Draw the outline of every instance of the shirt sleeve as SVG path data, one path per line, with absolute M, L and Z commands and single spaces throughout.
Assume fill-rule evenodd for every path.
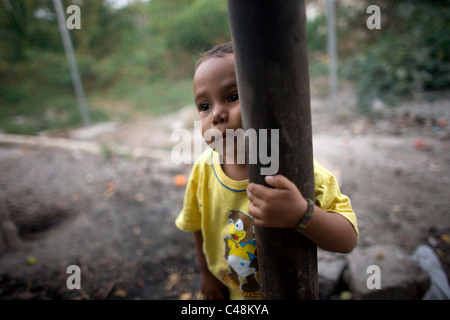
M 187 185 L 182 209 L 175 221 L 175 225 L 181 230 L 187 232 L 193 232 L 197 231 L 201 229 L 201 215 L 199 211 L 199 208 L 197 196 L 199 183 L 199 170 L 197 166 L 194 166 L 189 178 Z
M 352 208 L 351 203 L 349 197 L 341 193 L 338 183 L 335 176 L 322 167 L 320 177 L 316 176 L 315 179 L 319 178 L 319 182 L 315 187 L 315 203 L 321 208 L 325 211 L 334 212 L 343 216 L 351 223 L 357 234 L 359 237 L 359 232 L 357 224 L 357 219 L 355 214 Z

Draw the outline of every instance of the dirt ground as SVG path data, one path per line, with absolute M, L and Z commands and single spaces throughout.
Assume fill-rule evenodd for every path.
M 177 230 L 173 223 L 183 203 L 184 187 L 176 177 L 189 175 L 191 165 L 174 165 L 170 158 L 170 150 L 176 142 L 171 141 L 171 133 L 178 128 L 192 129 L 196 111 L 192 108 L 184 108 L 173 115 L 118 124 L 115 130 L 96 137 L 90 141 L 101 148 L 100 154 L 69 148 L 50 148 L 19 144 L 0 143 L 0 186 L 13 220 L 19 229 L 23 244 L 0 255 L 0 299 L 97 299 L 198 299 L 200 287 L 192 236 Z M 358 246 L 395 243 L 411 254 L 417 246 L 424 243 L 432 246 L 440 258 L 446 272 L 450 276 L 450 129 L 447 123 L 450 119 L 450 93 L 436 93 L 432 99 L 406 103 L 391 109 L 378 102 L 371 117 L 356 116 L 354 96 L 352 89 L 342 90 L 340 107 L 332 110 L 324 97 L 317 97 L 312 83 L 312 103 L 315 158 L 337 175 L 343 193 L 349 195 L 358 218 L 360 233 Z M 81 269 L 81 290 L 67 289 L 67 268 L 75 264 Z M 134 150 L 147 151 L 139 156 Z M 116 146 L 127 146 L 126 152 Z

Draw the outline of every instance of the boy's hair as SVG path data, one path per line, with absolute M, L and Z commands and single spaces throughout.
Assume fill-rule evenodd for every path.
M 196 62 L 195 67 L 195 71 L 200 65 L 200 64 L 207 60 L 207 59 L 217 57 L 223 57 L 228 54 L 232 54 L 234 53 L 232 45 L 232 42 L 226 42 L 228 43 L 224 43 L 217 45 L 211 49 L 205 52 L 201 53 L 200 59 Z

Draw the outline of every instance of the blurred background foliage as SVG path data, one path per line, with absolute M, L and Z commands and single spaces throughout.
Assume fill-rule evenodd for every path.
M 166 0 L 132 1 L 127 5 L 119 8 L 113 5 L 114 0 L 63 0 L 64 9 L 75 3 L 81 10 L 81 30 L 70 30 L 91 116 L 93 122 L 129 120 L 144 115 L 161 115 L 193 103 L 192 85 L 193 65 L 201 52 L 219 43 L 231 40 L 226 0 Z M 378 1 L 364 0 L 358 1 L 336 1 L 339 66 L 339 76 L 354 83 L 357 89 L 360 112 L 369 112 L 373 99 L 381 99 L 393 106 L 398 99 L 419 99 L 434 90 L 449 90 L 450 52 L 450 9 L 447 1 L 391 0 Z M 35 134 L 41 131 L 81 126 L 82 122 L 74 95 L 71 77 L 58 28 L 52 0 L 0 0 L 0 131 L 14 133 Z M 307 30 L 311 77 L 327 77 L 329 70 L 329 59 L 327 53 L 327 18 L 324 0 L 311 0 L 307 2 L 308 14 Z M 381 9 L 381 30 L 368 30 L 366 7 L 376 3 Z
M 366 8 L 375 2 L 381 9 L 381 21 L 382 29 L 362 32 L 360 27 L 367 18 L 361 15 L 357 8 L 340 7 L 340 17 L 348 23 L 339 26 L 340 38 L 344 42 L 349 42 L 349 36 L 357 47 L 347 51 L 344 45 L 339 55 L 344 58 L 344 63 L 341 69 L 343 77 L 356 81 L 359 107 L 363 111 L 368 113 L 372 101 L 377 98 L 382 100 L 390 105 L 395 105 L 399 99 L 411 99 L 432 98 L 433 94 L 426 94 L 438 90 L 447 90 L 450 86 L 450 4 L 448 0 L 391 0 L 377 1 L 363 0 L 357 5 Z

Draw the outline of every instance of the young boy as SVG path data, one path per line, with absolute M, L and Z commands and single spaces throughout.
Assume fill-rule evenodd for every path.
M 254 226 L 277 228 L 293 228 L 316 243 L 318 247 L 330 251 L 346 253 L 351 251 L 356 244 L 358 236 L 357 220 L 348 197 L 341 194 L 335 177 L 316 161 L 314 161 L 315 203 L 304 198 L 294 183 L 280 174 L 265 177 L 266 183 L 273 188 L 249 182 L 246 165 L 237 161 L 236 143 L 228 143 L 235 138 L 227 134 L 242 127 L 233 50 L 231 43 L 224 43 L 204 53 L 197 63 L 193 81 L 195 100 L 201 122 L 202 134 L 210 148 L 217 138 L 222 140 L 224 146 L 221 150 L 206 149 L 194 165 L 187 185 L 183 208 L 175 222 L 178 228 L 187 232 L 193 232 L 201 275 L 201 290 L 205 299 L 254 299 L 261 298 Z M 211 129 L 219 130 L 223 135 L 215 138 L 206 138 L 205 133 Z

